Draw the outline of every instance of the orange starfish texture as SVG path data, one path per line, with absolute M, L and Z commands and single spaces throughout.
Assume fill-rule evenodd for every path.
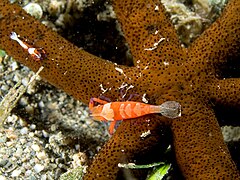
M 240 78 L 222 78 L 221 74 L 222 66 L 231 63 L 238 63 L 240 42 L 240 0 L 231 0 L 220 17 L 188 48 L 182 48 L 179 42 L 178 37 L 160 1 L 148 0 L 114 1 L 113 5 L 134 59 L 134 67 L 120 66 L 92 55 L 76 47 L 28 15 L 18 6 L 10 3 L 6 0 L 0 0 L 0 48 L 6 50 L 8 54 L 35 71 L 42 65 L 45 69 L 39 74 L 49 82 L 87 104 L 91 97 L 97 97 L 105 91 L 104 96 L 108 97 L 115 101 L 119 98 L 119 90 L 123 87 L 127 88 L 129 94 L 134 93 L 148 98 L 150 103 L 158 105 L 166 101 L 176 101 L 180 103 L 182 108 L 182 117 L 175 119 L 170 119 L 156 114 L 122 122 L 113 136 L 103 147 L 92 162 L 84 179 L 116 179 L 121 172 L 118 163 L 139 162 L 148 162 L 149 154 L 156 158 L 161 155 L 160 149 L 166 147 L 170 140 L 173 144 L 177 163 L 181 172 L 186 179 L 240 179 L 238 171 L 223 140 L 220 128 L 214 110 L 215 106 L 240 108 Z M 15 32 L 20 35 L 22 40 L 26 39 L 34 42 L 34 47 L 44 48 L 48 58 L 37 63 L 24 49 L 19 47 L 18 43 L 10 39 L 11 32 Z M 162 135 L 167 131 L 165 126 L 170 127 L 173 135 L 172 139 Z M 147 136 L 142 135 L 149 131 Z

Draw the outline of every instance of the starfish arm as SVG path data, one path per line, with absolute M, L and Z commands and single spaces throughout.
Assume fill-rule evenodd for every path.
M 52 84 L 62 89 L 69 94 L 82 101 L 88 103 L 91 97 L 98 97 L 102 89 L 107 89 L 111 88 L 113 90 L 107 95 L 110 97 L 118 98 L 118 94 L 116 94 L 115 88 L 120 86 L 122 82 L 128 82 L 125 74 L 130 68 L 119 66 L 90 54 L 78 48 L 36 20 L 25 12 L 22 8 L 15 4 L 11 4 L 7 1 L 3 0 L 0 4 L 0 48 L 6 50 L 6 52 L 17 60 L 30 68 L 34 71 L 38 70 L 40 66 L 44 67 L 43 71 L 39 75 Z M 36 62 L 19 44 L 10 38 L 11 32 L 16 32 L 23 41 L 28 40 L 28 42 L 34 42 L 32 46 L 36 47 L 43 48 L 48 58 Z
M 212 83 L 208 85 L 208 94 L 209 94 L 211 99 L 215 101 L 214 102 L 218 104 L 223 105 L 233 106 L 240 107 L 240 79 L 238 78 L 228 78 L 230 79 L 216 80 L 212 82 Z
M 228 57 L 235 57 L 239 56 L 240 50 L 240 0 L 230 0 L 228 3 L 221 16 L 206 30 L 204 32 L 189 48 L 190 51 L 202 61 L 198 63 L 202 63 L 204 64 L 208 63 L 215 64 L 222 63 L 227 61 Z
M 168 17 L 163 5 L 157 0 L 147 0 L 149 1 L 141 0 L 114 0 L 113 3 L 117 18 L 120 23 L 126 39 L 129 44 L 134 60 L 134 64 L 139 66 L 143 65 L 144 66 L 152 60 L 157 59 L 163 63 L 165 61 L 176 61 L 181 59 L 181 54 L 177 54 L 181 51 L 180 43 L 179 43 L 177 34 L 173 25 Z
M 205 106 L 198 104 L 198 109 L 193 109 L 194 113 L 190 115 L 184 115 L 179 119 L 174 120 L 172 126 L 173 136 L 174 142 L 174 146 L 177 162 L 182 172 L 186 179 L 240 179 L 239 173 L 234 163 L 231 159 L 229 152 L 225 143 L 224 143 L 220 128 L 216 119 L 214 116 L 214 112 Z M 183 113 L 185 110 L 183 106 L 183 108 Z
M 124 170 L 118 167 L 118 163 L 137 163 L 135 164 L 149 163 L 149 157 L 147 158 L 144 154 L 150 151 L 151 156 L 156 162 L 156 157 L 159 157 L 159 154 L 161 154 L 161 150 L 164 151 L 167 147 L 170 142 L 170 138 L 166 138 L 165 136 L 168 131 L 166 127 L 164 129 L 161 125 L 158 120 L 159 116 L 152 115 L 136 119 L 127 120 L 123 121 L 116 131 L 111 139 L 104 145 L 87 170 L 87 173 L 84 177 L 85 180 L 92 179 L 99 179 L 97 180 L 106 179 L 117 179 L 120 170 Z M 157 151 L 157 155 L 151 151 L 158 146 Z M 161 147 L 159 147 L 159 142 L 161 142 Z M 139 157 L 140 159 L 136 158 Z

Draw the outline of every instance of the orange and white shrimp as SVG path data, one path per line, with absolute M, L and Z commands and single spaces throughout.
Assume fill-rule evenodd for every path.
M 28 51 L 28 52 L 32 57 L 35 61 L 39 61 L 45 59 L 46 57 L 46 52 L 41 48 L 35 48 L 31 46 L 25 42 L 24 42 L 18 38 L 18 36 L 15 32 L 11 32 L 10 37 L 13 40 L 17 41 L 21 47 Z
M 181 116 L 181 106 L 178 102 L 172 101 L 167 101 L 160 105 L 151 105 L 139 102 L 130 101 L 120 102 L 109 102 L 96 98 L 91 98 L 89 104 L 89 108 L 92 114 L 91 115 L 95 120 L 104 121 L 111 121 L 111 123 L 109 129 L 109 133 L 112 134 L 116 123 L 117 121 L 135 118 L 149 114 L 157 113 L 161 113 L 162 115 L 167 117 L 170 118 L 176 118 Z M 101 105 L 94 106 L 94 102 L 96 102 L 100 104 Z

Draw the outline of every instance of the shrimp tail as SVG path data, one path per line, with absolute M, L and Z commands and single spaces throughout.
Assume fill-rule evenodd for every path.
M 178 102 L 174 101 L 167 101 L 158 106 L 152 105 L 150 105 L 150 112 L 153 113 L 160 113 L 164 116 L 170 118 L 176 118 L 181 116 L 181 106 Z

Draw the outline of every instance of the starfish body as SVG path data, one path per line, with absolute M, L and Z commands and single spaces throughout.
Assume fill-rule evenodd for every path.
M 184 177 L 188 179 L 240 179 L 238 171 L 223 140 L 220 128 L 214 112 L 214 105 L 220 105 L 226 107 L 240 107 L 240 78 L 219 78 L 220 65 L 227 63 L 229 58 L 233 61 L 239 57 L 240 37 L 240 0 L 231 0 L 228 4 L 220 18 L 207 30 L 188 48 L 182 48 L 179 42 L 178 37 L 160 1 L 127 0 L 123 1 L 118 0 L 114 1 L 114 8 L 123 31 L 128 42 L 134 59 L 134 67 L 120 66 L 92 55 L 76 47 L 29 16 L 18 6 L 10 3 L 6 0 L 1 0 L 0 5 L 0 48 L 5 49 L 8 54 L 35 71 L 41 66 L 45 66 L 40 75 L 49 82 L 87 104 L 91 97 L 97 97 L 102 93 L 102 89 L 106 90 L 104 95 L 114 100 L 119 98 L 119 89 L 124 85 L 129 87 L 128 93 L 136 93 L 140 95 L 147 95 L 151 104 L 159 105 L 166 101 L 176 101 L 181 104 L 182 116 L 176 119 L 171 119 L 154 114 L 127 121 L 123 121 L 111 139 L 105 144 L 88 169 L 85 179 L 116 179 L 120 169 L 116 164 L 135 161 L 142 154 L 154 152 L 160 143 L 163 150 L 172 140 L 163 136 L 166 130 L 163 126 L 169 126 L 173 135 L 173 142 L 177 163 Z M 15 32 L 21 36 L 36 40 L 34 46 L 44 48 L 47 58 L 39 62 L 35 61 L 27 52 L 20 48 L 18 43 L 9 38 L 10 32 Z M 146 132 L 151 133 L 143 139 L 141 135 Z

